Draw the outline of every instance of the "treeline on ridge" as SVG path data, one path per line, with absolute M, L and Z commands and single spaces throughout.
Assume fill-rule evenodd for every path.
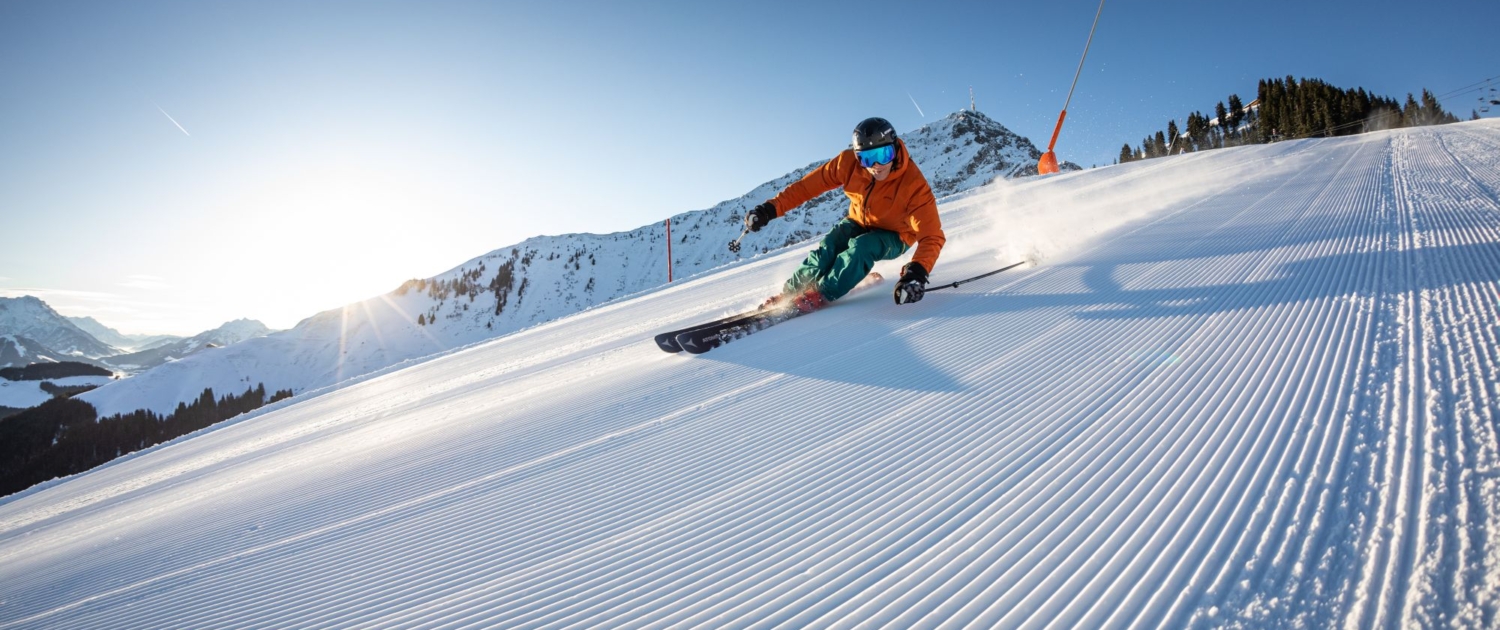
M 24 381 L 57 379 L 80 376 L 113 376 L 113 372 L 102 367 L 78 362 L 65 361 L 53 363 L 33 363 L 24 367 L 16 367 L 0 368 L 0 378 L 13 381 Z
M 99 419 L 92 404 L 70 398 L 56 398 L 0 420 L 0 496 L 11 494 L 50 479 L 84 472 L 122 455 L 170 440 L 293 395 L 290 390 L 280 390 L 268 397 L 264 385 L 260 384 L 237 396 L 232 394 L 216 399 L 210 387 L 191 403 L 179 403 L 175 411 L 164 416 L 144 409 Z
M 1128 143 L 1121 147 L 1118 163 L 1230 146 L 1267 143 L 1287 139 L 1352 135 L 1371 131 L 1459 122 L 1458 118 L 1444 110 L 1429 90 L 1423 89 L 1420 100 L 1409 93 L 1404 104 L 1394 99 L 1373 94 L 1361 88 L 1340 89 L 1321 80 L 1289 76 L 1259 81 L 1256 100 L 1248 107 L 1235 93 L 1217 104 L 1211 117 L 1198 111 L 1187 115 L 1185 128 L 1179 128 L 1176 120 L 1169 121 L 1166 129 L 1144 138 L 1141 144 L 1133 147 Z

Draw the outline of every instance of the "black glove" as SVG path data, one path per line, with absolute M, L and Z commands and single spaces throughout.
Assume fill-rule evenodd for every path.
M 893 295 L 896 304 L 905 304 L 920 301 L 924 295 L 928 276 L 927 270 L 918 262 L 909 262 L 903 267 Z
M 765 202 L 746 213 L 744 221 L 746 228 L 753 232 L 757 231 L 766 225 L 777 216 L 775 208 L 770 202 Z

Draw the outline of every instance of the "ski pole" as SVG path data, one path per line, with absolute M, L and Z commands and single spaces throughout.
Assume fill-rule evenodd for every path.
M 738 254 L 741 247 L 740 242 L 750 231 L 749 227 L 747 226 L 738 238 L 728 244 L 728 247 L 731 252 Z
M 1024 260 L 993 271 L 977 276 L 963 280 L 930 288 L 925 289 L 926 293 L 945 289 L 955 288 L 961 285 L 981 279 L 1018 267 L 1028 262 Z

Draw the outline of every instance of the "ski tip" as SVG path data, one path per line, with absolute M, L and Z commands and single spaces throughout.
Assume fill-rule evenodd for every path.
M 663 333 L 655 336 L 654 340 L 660 349 L 668 353 L 678 353 L 682 351 L 681 346 L 677 344 L 674 333 Z
M 675 343 L 675 340 L 671 341 L 667 341 L 657 338 L 656 343 L 661 350 L 667 353 L 674 354 L 682 352 L 682 348 Z

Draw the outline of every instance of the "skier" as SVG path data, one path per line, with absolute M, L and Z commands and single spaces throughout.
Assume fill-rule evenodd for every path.
M 893 298 L 898 305 L 922 300 L 929 274 L 946 240 L 930 186 L 887 119 L 872 117 L 860 122 L 854 130 L 852 146 L 745 215 L 745 226 L 756 232 L 774 219 L 827 191 L 841 187 L 850 201 L 848 216 L 836 223 L 786 282 L 781 293 L 767 300 L 764 307 L 774 307 L 789 299 L 801 313 L 815 311 L 844 296 L 869 273 L 876 261 L 900 258 L 913 244 L 917 248 L 912 260 L 902 267 Z

